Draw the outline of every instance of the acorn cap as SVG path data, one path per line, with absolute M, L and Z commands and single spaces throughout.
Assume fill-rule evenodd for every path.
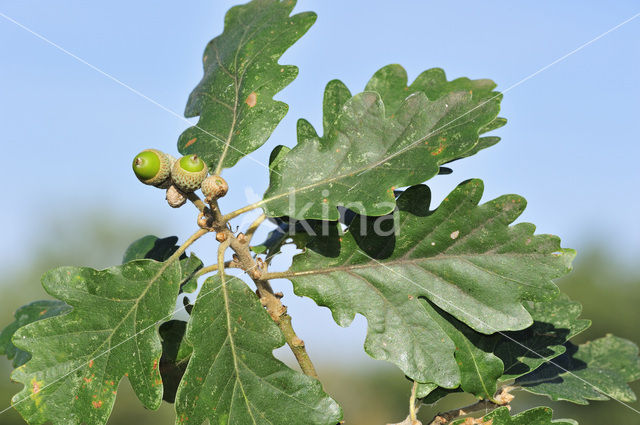
M 146 149 L 135 156 L 132 165 L 133 170 L 136 176 L 142 183 L 159 187 L 166 185 L 171 173 L 171 161 L 170 156 L 156 149 Z
M 174 208 L 177 208 L 185 204 L 187 200 L 186 194 L 179 189 L 172 183 L 167 189 L 166 194 L 166 199 L 169 205 Z
M 212 175 L 203 180 L 201 187 L 202 191 L 206 198 L 208 202 L 218 199 L 225 196 L 228 191 L 228 185 L 226 181 L 221 177 L 217 175 Z
M 192 192 L 199 188 L 206 177 L 208 172 L 208 167 L 197 155 L 191 154 L 176 160 L 171 170 L 171 177 L 174 184 L 182 191 L 188 193 Z

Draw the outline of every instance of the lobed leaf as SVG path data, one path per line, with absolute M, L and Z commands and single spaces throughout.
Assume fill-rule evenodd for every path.
M 579 319 L 582 309 L 581 303 L 570 300 L 564 293 L 551 302 L 533 303 L 526 307 L 534 320 L 533 325 L 523 330 L 515 332 L 507 332 L 496 337 L 494 353 L 504 362 L 504 371 L 499 380 L 503 381 L 510 380 L 531 372 L 551 360 L 566 352 L 565 343 L 572 338 L 585 330 L 591 325 L 591 320 Z
M 298 249 L 304 248 L 311 239 L 311 243 L 317 243 L 319 239 L 318 236 L 332 232 L 336 230 L 334 224 L 328 221 L 314 220 L 300 220 L 293 218 L 284 216 L 282 217 L 271 217 L 267 219 L 277 225 L 277 228 L 270 232 L 267 237 L 261 244 L 251 247 L 254 252 L 261 254 L 266 254 L 266 259 L 268 260 L 280 253 L 281 247 L 288 243 L 294 243 Z M 275 147 L 271 154 L 269 163 L 271 168 L 289 152 L 290 148 L 282 145 Z M 352 211 L 340 208 L 341 222 L 348 224 L 346 220 L 351 220 L 355 214 Z M 334 237 L 333 241 L 338 241 Z
M 178 236 L 172 236 L 164 238 L 159 238 L 153 235 L 147 235 L 131 243 L 124 253 L 122 263 L 124 264 L 128 262 L 140 259 L 152 259 L 158 261 L 164 261 L 170 257 L 178 248 L 177 244 L 178 240 Z
M 492 344 L 494 338 L 478 333 L 439 308 L 434 304 L 425 300 L 421 300 L 426 315 L 437 324 L 455 345 L 454 356 L 459 369 L 460 381 L 459 388 L 480 398 L 492 399 L 497 389 L 497 382 L 503 371 L 503 362 L 492 353 Z M 419 387 L 418 397 L 422 398 L 435 389 L 435 384 L 421 383 Z
M 539 407 L 528 410 L 511 417 L 508 407 L 501 407 L 484 416 L 480 422 L 471 422 L 486 425 L 579 425 L 576 421 L 570 419 L 552 420 L 552 410 L 547 407 Z M 469 423 L 468 419 L 459 419 L 452 422 L 451 425 L 465 425 Z
M 458 388 L 449 390 L 438 388 L 435 384 L 420 383 L 418 387 L 418 398 L 424 398 L 424 404 L 431 404 L 450 393 L 463 391 L 485 399 L 493 400 L 498 381 L 507 381 L 530 372 L 565 352 L 565 343 L 571 338 L 584 330 L 590 325 L 590 321 L 578 318 L 581 312 L 581 305 L 569 299 L 564 293 L 550 301 L 524 304 L 534 321 L 531 326 L 520 331 L 501 332 L 491 335 L 484 335 L 473 330 L 463 323 L 444 312 L 440 312 L 441 316 L 436 315 L 432 318 L 440 324 L 456 345 L 455 358 L 461 372 L 461 382 Z
M 8 325 L 0 334 L 0 354 L 6 355 L 9 360 L 13 359 L 13 368 L 18 367 L 30 360 L 31 356 L 28 352 L 22 350 L 15 346 L 12 341 L 12 337 L 18 329 L 31 323 L 48 318 L 61 315 L 72 309 L 64 302 L 57 300 L 42 300 L 40 301 L 35 301 L 19 308 L 14 315 L 15 321 Z
M 556 359 L 552 363 L 548 363 L 531 373 L 518 378 L 515 382 L 530 393 L 549 396 L 552 400 L 564 400 L 579 404 L 588 404 L 588 400 L 607 400 L 611 398 L 624 402 L 632 402 L 636 400 L 636 396 L 627 383 L 640 379 L 640 359 L 638 355 L 638 347 L 630 341 L 611 335 L 577 346 L 568 342 L 566 353 Z
M 335 425 L 342 417 L 340 407 L 323 392 L 320 382 L 288 367 L 273 357 L 272 351 L 285 343 L 284 337 L 277 326 L 266 312 L 255 295 L 240 279 L 217 275 L 206 280 L 201 293 L 195 304 L 185 337 L 193 346 L 193 353 L 182 381 L 179 387 L 176 401 L 177 423 L 182 424 L 192 423 L 198 425 L 208 419 L 210 423 L 222 423 L 230 425 L 265 424 L 296 425 L 301 423 Z
M 295 292 L 331 309 L 336 323 L 348 327 L 357 312 L 364 315 L 370 323 L 364 349 L 374 358 L 388 360 L 399 366 L 408 377 L 419 382 L 431 382 L 447 388 L 454 388 L 460 384 L 460 372 L 454 357 L 456 344 L 434 317 L 439 316 L 436 306 L 477 331 L 488 334 L 500 331 L 525 329 L 534 321 L 524 305 L 526 301 L 548 301 L 557 296 L 558 290 L 552 280 L 568 272 L 575 251 L 561 248 L 557 236 L 533 235 L 534 226 L 526 223 L 509 226 L 524 210 L 525 200 L 515 195 L 504 196 L 478 206 L 483 190 L 481 180 L 470 180 L 459 185 L 434 212 L 429 210 L 430 192 L 426 186 L 411 187 L 398 198 L 398 212 L 372 221 L 360 216 L 356 217 L 344 235 L 331 237 L 337 243 L 309 245 L 303 254 L 296 256 L 289 271 L 268 276 L 289 278 L 293 282 Z
M 241 159 L 263 145 L 287 111 L 288 107 L 285 103 L 273 100 L 273 96 L 294 80 L 298 71 L 297 67 L 277 64 L 280 56 L 306 32 L 315 21 L 316 15 L 310 12 L 290 16 L 296 0 L 254 0 L 249 3 L 231 8 L 226 15 L 223 33 L 208 44 L 204 53 L 204 76 L 189 97 L 185 112 L 186 117 L 200 116 L 197 124 L 184 131 L 178 141 L 178 151 L 184 155 L 197 153 L 208 165 L 212 173 L 219 174 L 223 168 L 231 167 Z
M 428 99 L 435 100 L 453 92 L 470 92 L 479 104 L 492 102 L 500 98 L 500 93 L 493 91 L 497 85 L 489 79 L 471 80 L 467 78 L 459 78 L 452 81 L 447 81 L 444 70 L 437 68 L 432 68 L 421 73 L 412 84 L 408 86 L 408 79 L 407 74 L 403 67 L 397 64 L 393 64 L 384 67 L 377 71 L 366 85 L 365 91 L 377 92 L 381 97 L 384 103 L 387 116 L 394 114 L 409 95 L 419 92 L 425 93 Z M 451 161 L 472 155 L 499 142 L 499 137 L 492 136 L 479 138 L 477 144 Z M 483 134 L 506 125 L 506 119 L 497 117 L 495 119 L 480 129 L 478 134 Z
M 345 85 L 336 80 L 330 82 L 325 91 L 323 110 L 324 134 L 321 138 L 306 120 L 298 121 L 298 144 L 271 164 L 271 181 L 263 199 L 260 203 L 268 216 L 288 216 L 299 219 L 338 220 L 337 206 L 343 206 L 370 216 L 378 216 L 390 213 L 395 205 L 394 188 L 422 183 L 439 173 L 441 165 L 464 156 L 479 146 L 479 134 L 497 126 L 501 119 L 497 119 L 501 95 L 491 91 L 494 84 L 481 80 L 467 84 L 448 83 L 439 69 L 445 84 L 433 99 L 421 89 L 412 93 L 406 86 L 406 74 L 398 87 L 396 77 L 384 79 L 379 71 L 367 88 L 379 91 L 366 91 L 352 97 Z M 468 87 L 477 88 L 476 93 Z
M 162 262 L 167 260 L 170 256 L 178 250 L 179 246 L 177 245 L 178 237 L 174 236 L 163 238 L 159 238 L 152 235 L 147 235 L 133 242 L 127 249 L 123 257 L 123 264 L 138 259 L 151 259 Z M 181 287 L 181 292 L 191 293 L 197 289 L 197 281 L 194 277 L 195 273 L 204 266 L 202 262 L 195 254 L 188 255 L 182 253 L 180 260 L 182 276 Z
M 178 261 L 162 263 L 151 260 L 138 260 L 100 271 L 83 267 L 60 267 L 43 274 L 42 283 L 48 293 L 71 306 L 73 310 L 64 315 L 41 320 L 19 329 L 12 339 L 17 347 L 32 354 L 31 360 L 13 372 L 12 379 L 23 384 L 23 390 L 13 397 L 12 404 L 29 424 L 105 424 L 110 414 L 120 380 L 127 375 L 137 396 L 147 408 L 157 409 L 162 401 L 163 388 L 158 366 L 161 355 L 161 342 L 155 327 L 158 322 L 166 319 L 173 312 L 181 281 L 181 269 Z

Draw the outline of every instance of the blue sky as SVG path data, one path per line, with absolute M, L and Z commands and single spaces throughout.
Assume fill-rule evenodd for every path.
M 528 199 L 528 208 L 520 220 L 536 223 L 540 232 L 560 235 L 564 246 L 584 250 L 595 242 L 630 265 L 640 254 L 639 148 L 637 127 L 640 108 L 640 16 L 505 93 L 501 115 L 510 121 L 496 133 L 503 141 L 474 157 L 457 162 L 453 175 L 438 177 L 432 184 L 437 202 L 465 178 L 478 177 L 485 181 L 485 201 L 506 193 L 518 193 Z M 194 229 L 193 211 L 166 209 L 162 193 L 139 185 L 129 169 L 132 156 L 150 146 L 176 154 L 176 140 L 189 123 L 127 89 L 0 16 L 0 124 L 5 182 L 0 213 L 3 237 L 0 268 L 7 270 L 21 261 L 35 244 L 38 229 L 32 223 L 92 206 L 149 221 L 159 235 L 176 234 L 186 238 Z M 307 35 L 280 60 L 300 67 L 299 78 L 276 97 L 290 105 L 290 112 L 264 147 L 252 155 L 264 162 L 276 144 L 294 145 L 296 120 L 302 117 L 320 125 L 323 86 L 334 77 L 343 80 L 354 93 L 362 90 L 369 77 L 383 65 L 400 62 L 408 71 L 410 80 L 430 67 L 442 67 L 449 77 L 492 78 L 502 91 L 640 12 L 637 2 L 547 1 L 536 2 L 339 1 L 301 0 L 295 11 L 314 10 L 320 17 Z M 76 1 L 54 1 L 2 2 L 1 12 L 180 115 L 190 92 L 202 76 L 201 58 L 205 43 L 221 32 L 224 12 L 236 2 L 206 0 L 185 2 L 129 1 L 92 2 Z M 224 175 L 233 187 L 222 208 L 229 211 L 259 197 L 268 186 L 266 170 L 246 158 Z M 301 300 L 294 308 L 307 311 L 312 304 Z M 302 324 L 303 331 L 313 332 L 313 323 Z

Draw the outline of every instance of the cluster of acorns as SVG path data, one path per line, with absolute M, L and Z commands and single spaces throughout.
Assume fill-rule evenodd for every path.
M 217 175 L 208 176 L 208 167 L 197 155 L 193 154 L 177 159 L 170 155 L 155 149 L 146 149 L 135 156 L 132 166 L 134 173 L 142 183 L 160 188 L 166 189 L 166 199 L 171 207 L 178 208 L 186 202 L 188 194 L 200 188 L 205 196 L 208 203 L 225 196 L 228 190 L 228 186 L 225 180 Z

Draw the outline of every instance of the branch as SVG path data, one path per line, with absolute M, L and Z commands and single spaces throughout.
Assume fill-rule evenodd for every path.
M 261 272 L 258 265 L 251 255 L 248 243 L 239 240 L 231 234 L 231 239 L 230 246 L 235 251 L 242 266 L 249 274 L 256 285 L 261 302 L 266 308 L 272 318 L 282 331 L 288 344 L 297 360 L 302 370 L 306 375 L 318 378 L 315 368 L 306 350 L 304 342 L 296 334 L 291 323 L 291 317 L 286 313 L 288 309 L 280 302 L 281 294 L 274 294 L 270 284 L 267 280 L 261 278 Z
M 255 231 L 265 218 L 263 213 L 249 228 L 246 235 L 241 233 L 236 237 L 227 224 L 229 219 L 256 208 L 259 203 L 248 206 L 227 215 L 222 215 L 220 211 L 216 200 L 211 200 L 210 205 L 213 223 L 210 229 L 217 232 L 216 238 L 225 248 L 229 245 L 238 257 L 233 259 L 253 280 L 257 288 L 257 292 L 261 302 L 283 333 L 287 342 L 298 362 L 303 372 L 307 375 L 319 379 L 316 370 L 306 350 L 304 342 L 297 336 L 291 324 L 291 317 L 287 314 L 287 310 L 280 300 L 282 294 L 275 294 L 268 280 L 261 277 L 262 273 L 261 266 L 265 266 L 263 261 L 256 262 L 251 253 L 249 246 L 249 242 Z M 218 268 L 223 264 L 222 260 L 219 251 Z
M 284 312 L 276 322 L 282 331 L 288 344 L 297 360 L 303 372 L 307 375 L 318 379 L 318 376 L 314 366 L 306 350 L 304 342 L 296 335 L 291 323 L 291 316 L 285 313 Z

